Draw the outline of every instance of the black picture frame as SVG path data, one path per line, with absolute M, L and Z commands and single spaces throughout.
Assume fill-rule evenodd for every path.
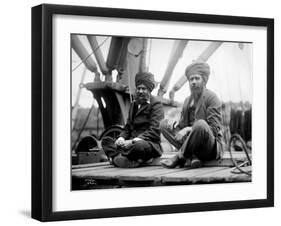
M 48 221 L 81 219 L 115 217 L 158 214 L 179 213 L 186 212 L 224 210 L 248 208 L 269 207 L 274 206 L 274 19 L 230 16 L 194 14 L 170 12 L 150 11 L 124 9 L 75 6 L 55 5 L 43 4 L 32 8 L 32 218 L 42 221 Z M 267 129 L 267 185 L 267 197 L 264 199 L 203 203 L 187 204 L 175 204 L 155 206 L 132 207 L 126 208 L 115 208 L 84 210 L 79 210 L 56 212 L 52 211 L 52 187 L 53 183 L 52 176 L 52 128 L 53 119 L 52 115 L 53 107 L 52 97 L 53 99 L 52 58 L 52 19 L 55 14 L 68 15 L 93 16 L 102 17 L 155 20 L 170 21 L 204 23 L 231 25 L 241 25 L 263 27 L 267 28 Z

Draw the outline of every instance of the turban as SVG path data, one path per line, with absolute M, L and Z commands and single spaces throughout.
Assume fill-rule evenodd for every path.
M 136 74 L 135 79 L 135 83 L 136 87 L 142 84 L 146 86 L 149 91 L 151 92 L 155 87 L 154 75 L 152 73 L 148 72 L 140 72 Z
M 196 74 L 197 74 L 201 75 L 203 80 L 207 83 L 209 76 L 210 72 L 210 68 L 208 64 L 207 63 L 199 62 L 194 62 L 187 67 L 185 71 L 185 74 L 188 80 L 189 80 L 190 76 Z

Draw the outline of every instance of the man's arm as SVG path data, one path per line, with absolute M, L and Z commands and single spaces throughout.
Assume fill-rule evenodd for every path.
M 160 140 L 160 122 L 164 117 L 164 111 L 161 102 L 156 101 L 152 106 L 150 122 L 150 127 L 145 131 L 138 136 L 138 138 L 145 140 L 149 140 L 154 141 Z
M 184 102 L 181 113 L 180 119 L 177 125 L 175 126 L 178 127 L 180 129 L 182 129 L 188 126 L 188 107 L 189 97 L 187 97 Z
M 184 128 L 177 132 L 175 136 L 175 139 L 178 141 L 182 141 L 182 140 L 185 136 L 191 132 L 192 128 L 193 127 L 184 127 Z
M 221 106 L 221 102 L 218 97 L 214 94 L 212 95 L 210 95 L 207 101 L 207 122 L 211 128 L 212 131 L 214 136 L 216 137 L 221 129 L 222 127 L 222 123 Z
M 134 104 L 131 104 L 129 109 L 127 121 L 123 129 L 125 129 L 121 132 L 120 137 L 123 137 L 125 140 L 130 138 L 131 134 L 131 125 L 132 121 L 131 117 L 133 109 Z

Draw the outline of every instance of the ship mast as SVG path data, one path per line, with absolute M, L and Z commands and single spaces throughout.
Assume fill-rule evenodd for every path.
M 221 45 L 224 42 L 212 42 L 202 53 L 202 54 L 198 56 L 196 60 L 193 62 L 206 62 L 213 54 Z M 180 78 L 175 84 L 171 90 L 169 94 L 170 99 L 173 100 L 174 98 L 175 92 L 179 90 L 179 89 L 183 87 L 183 86 L 187 81 L 187 79 L 184 73 Z

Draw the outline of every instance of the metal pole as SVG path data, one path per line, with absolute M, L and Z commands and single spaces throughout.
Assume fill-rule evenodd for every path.
M 106 80 L 112 80 L 111 75 L 111 74 L 108 69 L 108 67 L 107 67 L 102 53 L 96 38 L 96 36 L 88 35 L 87 34 L 87 38 L 89 42 L 89 43 L 94 54 L 98 64 L 101 72 L 102 72 L 102 74 L 106 76 Z
M 148 71 L 147 70 L 146 62 L 147 48 L 147 39 L 145 38 L 143 38 L 143 49 L 140 60 L 140 67 L 139 71 L 142 72 Z
M 71 35 L 71 43 L 72 47 L 77 54 L 85 65 L 91 72 L 95 73 L 95 81 L 100 81 L 99 74 L 98 69 L 97 71 L 97 66 L 94 60 L 83 45 L 81 41 L 79 39 L 77 35 Z M 76 66 L 75 70 L 77 68 Z
M 195 61 L 202 62 L 206 62 L 212 55 L 221 45 L 224 42 L 212 42 L 203 52 Z M 174 97 L 175 92 L 179 90 L 179 89 L 188 81 L 184 73 L 180 78 L 175 84 L 171 90 L 169 94 L 170 98 L 171 99 L 175 98 Z
M 170 55 L 169 62 L 166 69 L 165 73 L 161 82 L 160 85 L 158 92 L 158 96 L 163 96 L 167 91 L 168 86 L 174 69 L 178 61 L 182 56 L 184 50 L 188 42 L 188 40 L 175 40 L 174 43 L 172 51 Z

